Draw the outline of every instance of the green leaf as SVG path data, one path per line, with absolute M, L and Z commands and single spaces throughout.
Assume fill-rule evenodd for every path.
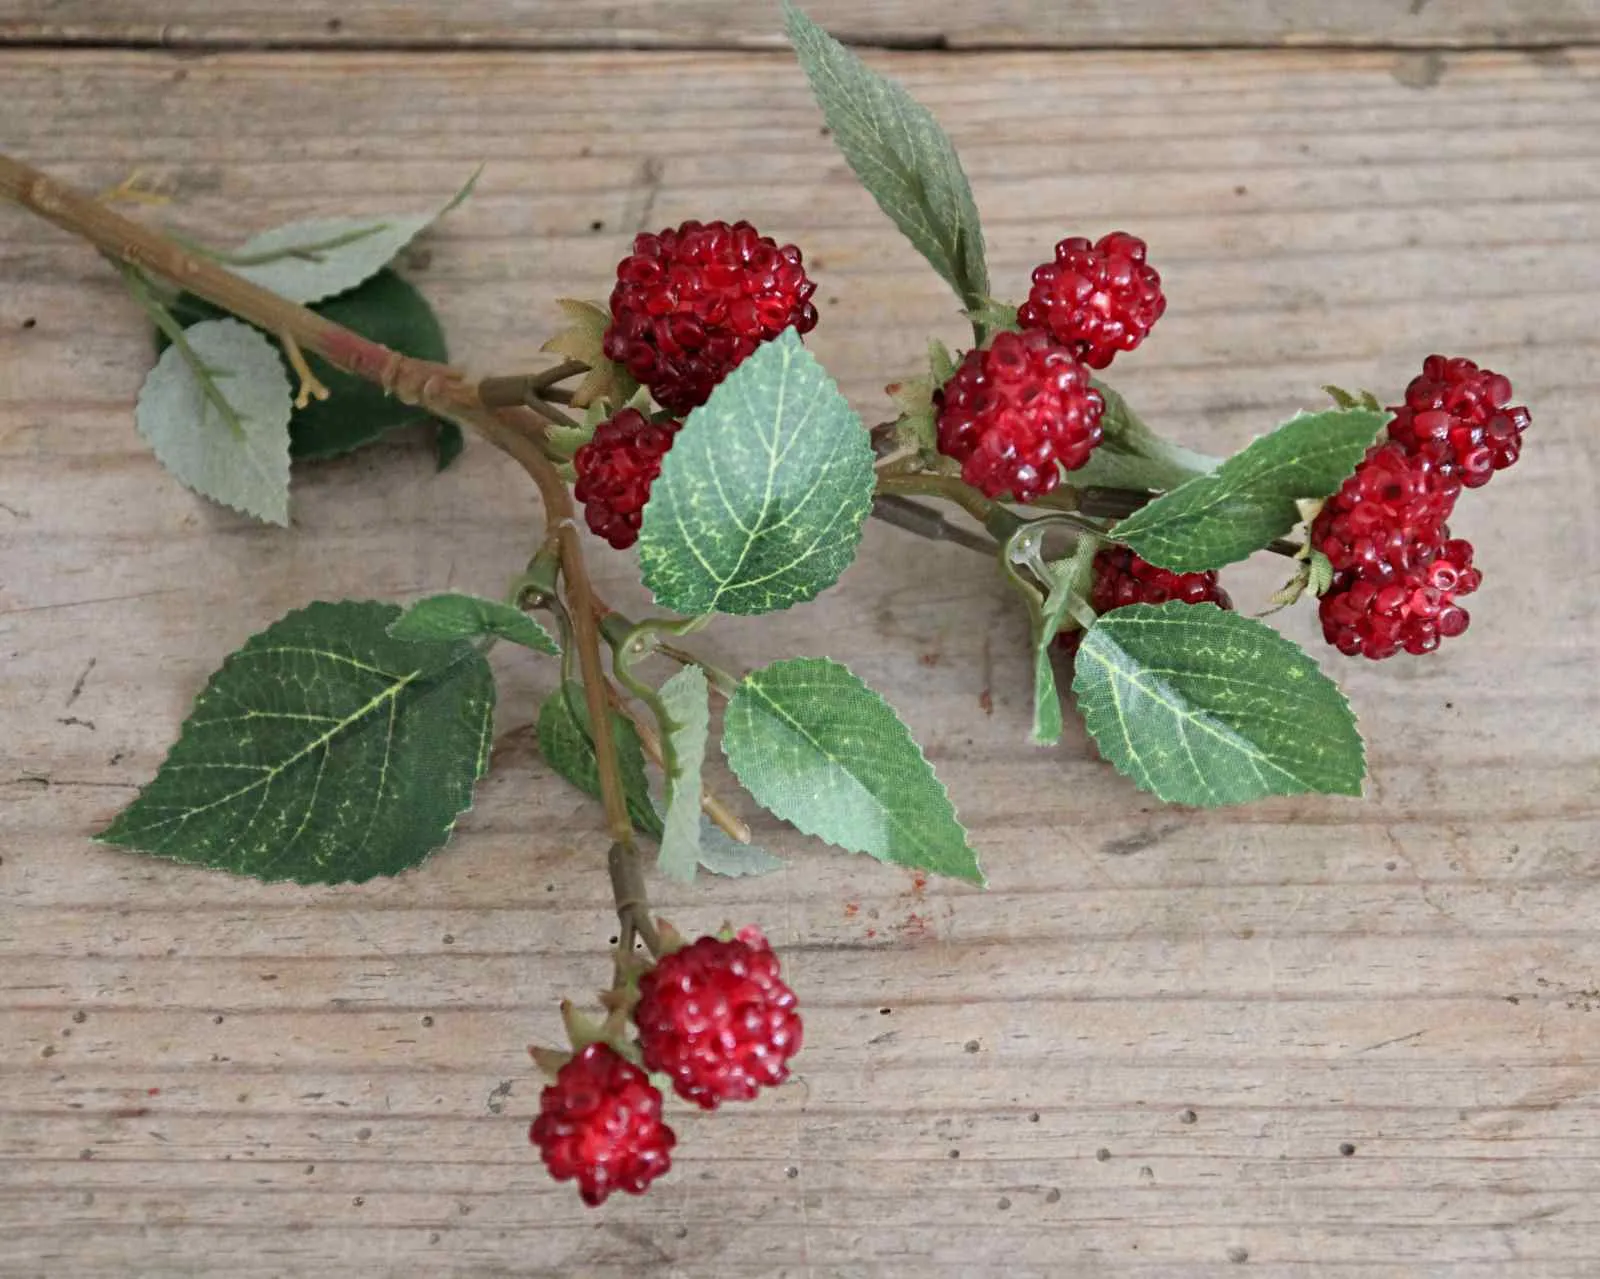
M 1221 460 L 1185 448 L 1153 432 L 1114 389 L 1097 379 L 1093 383 L 1106 402 L 1102 422 L 1104 438 L 1083 467 L 1071 472 L 1071 482 L 1078 487 L 1092 486 L 1168 491 L 1221 465 Z
M 874 457 L 868 433 L 834 382 L 789 329 L 741 363 L 686 420 L 663 464 L 644 512 L 639 551 L 644 581 L 658 603 L 688 616 L 710 613 L 761 614 L 807 601 L 835 582 L 854 558 L 874 490 Z
M 437 424 L 435 440 L 436 462 L 436 469 L 441 472 L 450 466 L 464 450 L 465 441 L 462 429 L 453 422 L 441 420 Z M 291 420 L 291 434 L 294 428 Z
M 762 805 L 803 832 L 890 863 L 920 868 L 981 884 L 984 878 L 945 790 L 909 732 L 886 702 L 844 666 L 821 657 L 779 661 L 744 677 L 726 710 L 723 745 L 733 771 Z
M 854 172 L 885 213 L 955 291 L 967 309 L 979 308 L 990 294 L 983 235 L 970 185 L 951 141 L 928 110 L 913 99 L 901 86 L 875 73 L 789 1 L 784 6 L 788 35 L 837 145 Z
M 230 656 L 205 688 L 155 779 L 96 838 L 171 859 L 274 880 L 316 883 L 358 881 L 408 870 L 445 843 L 488 765 L 494 700 L 493 678 L 484 659 L 466 643 L 406 644 L 385 633 L 400 609 L 382 602 L 318 602 L 283 617 Z
M 561 652 L 557 643 L 539 623 L 518 609 L 495 600 L 455 593 L 443 593 L 414 602 L 390 627 L 388 632 L 393 638 L 411 642 L 468 639 L 490 636 L 504 639 L 540 653 L 555 656 Z
M 218 256 L 231 271 L 296 303 L 313 303 L 353 288 L 376 274 L 428 226 L 466 199 L 476 181 L 477 174 L 443 207 L 426 213 L 357 218 L 344 217 L 301 220 L 258 234 L 233 251 Z
M 1034 636 L 1035 676 L 1034 713 L 1031 740 L 1036 745 L 1053 745 L 1059 741 L 1064 725 L 1060 698 L 1054 675 L 1051 653 L 1057 633 L 1061 630 L 1074 599 L 1086 601 L 1092 585 L 1094 557 L 1101 543 L 1096 537 L 1081 537 L 1070 559 L 1048 566 L 1053 580 L 1040 610 Z
M 1314 596 L 1319 597 L 1326 593 L 1332 585 L 1334 573 L 1331 561 L 1325 553 L 1312 548 L 1307 555 L 1307 590 Z
M 1117 524 L 1113 536 L 1151 563 L 1177 572 L 1216 569 L 1244 558 L 1291 530 L 1301 518 L 1296 501 L 1327 496 L 1336 491 L 1357 465 L 1386 421 L 1384 414 L 1365 409 L 1339 409 L 1296 416 L 1268 435 L 1258 438 L 1211 473 L 1190 480 Z
M 1100 616 L 1079 647 L 1073 689 L 1088 729 L 1106 758 L 1139 786 L 1170 802 L 1211 808 L 1269 796 L 1313 792 L 1360 795 L 1365 764 L 1363 744 L 1346 699 L 1303 650 L 1261 622 L 1206 604 L 1172 602 L 1160 606 L 1130 605 Z
M 658 865 L 663 874 L 681 882 L 691 882 L 701 855 L 701 777 L 709 731 L 709 688 L 705 675 L 697 666 L 683 669 L 659 687 L 659 696 L 671 724 L 663 723 L 663 754 L 666 764 L 666 806 Z
M 232 421 L 224 416 L 178 345 L 167 347 L 143 384 L 136 407 L 135 424 L 164 467 L 187 486 L 205 496 L 263 520 L 282 525 L 288 524 L 289 468 L 289 426 L 293 392 L 276 348 L 261 334 L 242 322 L 229 319 L 202 322 L 185 330 L 184 339 L 232 410 Z
M 573 680 L 546 699 L 539 713 L 538 734 L 541 753 L 555 771 L 595 799 L 600 797 L 599 773 L 583 686 Z M 611 722 L 629 814 L 636 828 L 655 839 L 662 838 L 662 822 L 651 803 L 641 743 L 631 723 L 613 711 Z
M 330 398 L 293 410 L 289 425 L 291 458 L 306 459 L 339 456 L 375 440 L 389 431 L 429 420 L 427 414 L 388 395 L 380 386 L 334 367 L 313 353 L 304 352 L 310 369 L 330 390 Z M 385 269 L 351 292 L 335 297 L 312 308 L 327 318 L 409 357 L 444 363 L 448 355 L 442 328 L 420 291 L 393 272 Z M 181 294 L 170 309 L 183 322 L 225 317 L 227 313 L 192 294 Z M 464 442 L 458 427 L 442 422 L 436 446 L 441 469 L 460 452 Z M 165 338 L 157 333 L 158 350 L 165 347 Z
M 783 869 L 785 862 L 759 846 L 741 843 L 732 839 L 719 829 L 708 819 L 702 817 L 700 838 L 701 844 L 699 865 L 711 873 L 728 877 L 749 877 L 762 875 Z

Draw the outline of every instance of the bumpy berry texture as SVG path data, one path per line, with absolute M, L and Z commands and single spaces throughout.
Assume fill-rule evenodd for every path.
M 1412 455 L 1429 459 L 1444 474 L 1468 488 L 1482 487 L 1497 471 L 1513 465 L 1520 455 L 1522 436 L 1531 419 L 1525 406 L 1511 405 L 1512 389 L 1510 380 L 1467 359 L 1432 355 L 1425 360 L 1423 372 L 1408 385 L 1404 404 L 1395 408 L 1388 436 Z
M 816 325 L 818 315 L 810 300 L 817 288 L 804 272 L 801 251 L 792 245 L 779 246 L 748 223 L 687 221 L 677 228 L 636 236 L 632 254 L 620 262 L 610 304 L 612 318 L 602 342 L 606 357 L 625 366 L 667 410 L 680 415 L 706 402 L 715 386 L 762 343 L 791 326 L 804 335 Z
M 1123 232 L 1112 232 L 1093 244 L 1085 237 L 1066 238 L 1056 245 L 1054 260 L 1034 269 L 1029 299 L 1018 309 L 1018 322 L 1026 329 L 1045 330 L 1095 370 L 1107 367 L 1119 351 L 1132 351 L 1142 342 L 1166 308 L 1159 274 L 1146 263 L 1147 245 L 1143 240 Z
M 779 962 L 760 932 L 745 928 L 733 942 L 707 936 L 664 957 L 639 979 L 640 998 L 634 1013 L 643 1059 L 650 1071 L 668 1074 L 678 1095 L 710 1110 L 723 1101 L 752 1099 L 762 1086 L 774 1086 L 788 1077 L 788 1061 L 801 1048 L 802 1028 L 793 991 L 781 980 Z
M 1073 470 L 1083 465 L 1102 438 L 1103 397 L 1090 386 L 1088 371 L 1069 349 L 1038 330 L 1020 334 L 1001 333 L 989 348 L 970 351 L 935 398 L 938 451 L 961 462 L 963 479 L 993 499 L 1009 493 L 1018 502 L 1028 502 L 1053 490 L 1061 480 L 1058 467 Z
M 530 1130 L 530 1140 L 537 1146 L 552 1176 L 558 1180 L 576 1179 L 583 1201 L 595 1207 L 616 1190 L 641 1195 L 652 1182 L 669 1170 L 676 1135 L 661 1119 L 662 1097 L 645 1074 L 605 1044 L 591 1044 L 562 1066 L 554 1083 L 542 1090 L 539 1113 Z
M 583 505 L 587 524 L 593 532 L 618 549 L 626 549 L 637 541 L 642 519 L 642 513 L 664 458 L 681 424 L 677 421 L 653 422 L 635 409 L 625 409 L 597 427 L 591 440 L 576 452 L 573 462 L 577 477 L 573 495 Z
M 1473 548 L 1466 540 L 1454 539 L 1443 542 L 1434 558 L 1377 581 L 1358 570 L 1340 574 L 1320 601 L 1319 613 L 1326 639 L 1343 653 L 1380 660 L 1404 651 L 1418 656 L 1436 650 L 1442 639 L 1461 635 L 1469 626 L 1469 614 L 1454 601 L 1476 590 L 1482 578 L 1472 566 Z
M 1097 615 L 1133 604 L 1160 604 L 1175 600 L 1190 604 L 1209 602 L 1225 609 L 1232 609 L 1232 599 L 1220 585 L 1216 571 L 1180 573 L 1160 568 L 1145 561 L 1128 548 L 1113 546 L 1100 550 L 1094 558 L 1090 605 Z M 1075 629 L 1058 635 L 1058 646 L 1069 652 L 1076 652 L 1082 638 L 1082 631 Z
M 1311 545 L 1326 554 L 1335 572 L 1358 570 L 1375 581 L 1430 563 L 1446 540 L 1445 525 L 1462 485 L 1426 454 L 1410 454 L 1402 445 L 1392 442 L 1375 444 L 1341 489 L 1327 500 L 1311 528 Z

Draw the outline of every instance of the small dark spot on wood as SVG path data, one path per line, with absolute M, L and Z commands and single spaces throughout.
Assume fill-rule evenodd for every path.
M 592 149 L 589 145 L 585 145 L 580 148 L 579 154 L 580 158 L 589 158 L 592 154 Z
M 1149 1166 L 1141 1166 L 1139 1169 L 1139 1175 L 1142 1179 L 1149 1180 L 1154 1180 L 1154 1174 L 1153 1169 Z
M 440 1232 L 430 1232 L 428 1238 L 429 1245 L 436 1244 L 440 1241 L 441 1237 Z
M 1450 701 L 1445 701 L 1445 709 L 1454 709 L 1454 704 Z
M 55 1045 L 46 1045 L 41 1051 L 40 1055 L 45 1058 L 53 1057 L 57 1051 Z
M 250 1097 L 249 1092 L 241 1092 L 236 1095 L 236 1102 L 239 1104 L 247 1103 Z
M 365 1201 L 363 1196 L 358 1195 L 353 1198 L 352 1202 L 354 1206 L 358 1207 L 363 1206 Z
M 454 935 L 446 934 L 442 940 L 444 945 L 453 945 L 455 941 Z M 612 938 L 614 944 L 616 939 Z
M 1030 1113 L 1027 1120 L 1031 1123 L 1038 1123 L 1041 1117 L 1039 1112 L 1035 1111 Z
M 1186 1109 L 1180 1113 L 1179 1118 L 1180 1123 L 1187 1125 L 1194 1125 L 1197 1121 L 1197 1113 L 1192 1109 Z
M 1429 89 L 1437 85 L 1443 77 L 1446 63 L 1442 53 L 1436 49 L 1419 52 L 1404 52 L 1398 55 L 1392 73 L 1395 80 L 1406 87 L 1421 90 Z
M 612 935 L 608 940 L 608 944 L 614 946 L 618 944 L 619 940 L 619 935 Z
M 548 893 L 553 893 L 555 890 L 555 886 L 553 883 L 545 885 L 545 891 Z
M 315 1169 L 315 1164 L 308 1164 L 304 1170 L 304 1175 L 310 1175 L 314 1173 Z
M 832 136 L 832 129 L 828 126 L 824 125 L 819 128 L 819 136 L 824 138 Z
M 434 1024 L 434 1018 L 430 1015 L 424 1015 L 420 1020 L 421 1025 L 426 1028 L 431 1028 Z
M 676 1239 L 682 1239 L 687 1237 L 688 1231 L 687 1227 L 680 1224 L 673 1228 L 672 1237 Z
M 1409 14 L 1412 16 L 1417 16 L 1421 14 L 1429 2 L 1429 0 L 1410 0 L 1409 7 Z
M 91 1160 L 94 1156 L 93 1149 L 85 1148 L 80 1150 L 78 1158 L 83 1161 Z
M 1392 872 L 1397 869 L 1397 863 L 1393 860 L 1385 862 L 1385 869 Z
M 951 1149 L 948 1153 L 948 1157 L 951 1159 L 959 1159 L 960 1155 L 959 1149 Z
M 1059 1189 L 1051 1188 L 1044 1197 L 1047 1204 L 1054 1204 L 1060 1202 L 1062 1196 Z
M 1234 186 L 1233 191 L 1236 196 L 1245 196 L 1247 193 L 1247 187 L 1242 184 Z
M 223 1023 L 225 1019 L 223 1015 L 218 1014 L 213 1016 L 212 1020 L 213 1024 L 219 1025 Z
M 270 982 L 278 980 L 278 975 L 274 973 L 261 974 L 260 980 L 264 982 Z
M 1520 996 L 1514 995 L 1509 995 L 1504 997 L 1504 1000 L 1514 1006 L 1520 1005 Z
M 364 1127 L 357 1130 L 356 1135 L 357 1141 L 367 1141 L 372 1135 L 372 1129 L 368 1127 Z
M 598 218 L 591 221 L 590 226 L 590 231 L 597 232 L 603 231 L 605 225 L 603 220 Z
M 891 1007 L 881 1007 L 878 1013 L 882 1016 L 887 1016 L 891 1015 L 892 1011 Z
M 966 1041 L 964 1045 L 964 1051 L 970 1054 L 974 1054 L 980 1051 L 981 1046 L 980 1041 L 976 1039 Z
M 33 330 L 37 325 L 37 319 L 34 317 L 27 317 L 22 321 L 21 328 L 24 330 Z
M 1009 1198 L 1005 1197 L 1001 1197 L 997 1202 L 997 1208 L 1002 1211 L 1008 1210 L 1011 1206 L 1011 1202 Z
M 70 1027 L 62 1028 L 60 1033 L 64 1038 L 72 1036 L 72 1031 Z
M 1102 1147 L 1096 1150 L 1095 1158 L 1099 1162 L 1108 1162 L 1112 1156 L 1108 1148 Z
M 1226 1254 L 1228 1261 L 1234 1264 L 1242 1264 L 1248 1261 L 1249 1257 L 1248 1250 L 1241 1246 L 1233 1246 L 1228 1249 Z
M 124 752 L 115 752 L 109 761 L 109 764 L 113 766 L 119 764 L 124 757 Z
M 71 1019 L 77 1024 L 81 1024 L 87 1021 L 88 1015 L 86 1011 L 80 1009 L 74 1012 Z
M 1356 1151 L 1355 1145 L 1349 1142 L 1340 1143 L 1339 1152 L 1341 1156 L 1348 1157 L 1353 1156 Z
M 795 1166 L 790 1165 L 785 1168 L 785 1178 L 792 1179 L 798 1178 L 800 1170 Z
M 330 34 L 336 34 L 340 32 L 344 26 L 341 18 L 336 16 L 328 18 L 325 25 L 327 30 Z

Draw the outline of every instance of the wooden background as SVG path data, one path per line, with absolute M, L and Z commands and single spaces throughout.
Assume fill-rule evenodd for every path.
M 309 599 L 500 589 L 539 528 L 527 481 L 482 446 L 437 478 L 418 439 L 297 470 L 293 530 L 262 529 L 204 503 L 164 476 L 132 430 L 131 405 L 152 353 L 143 321 L 92 252 L 17 212 L 0 209 L 0 1264 L 3 1274 L 1092 1275 L 1593 1276 L 1600 1253 L 1600 753 L 1599 608 L 1600 5 L 1591 0 L 1283 0 L 822 4 L 818 16 L 886 48 L 868 54 L 934 108 L 962 148 L 987 224 L 997 286 L 1014 293 L 1061 233 L 1128 227 L 1151 240 L 1172 304 L 1153 341 L 1117 366 L 1117 384 L 1156 421 L 1212 451 L 1235 447 L 1336 382 L 1395 394 L 1430 349 L 1471 354 L 1513 375 L 1536 420 L 1522 464 L 1459 508 L 1485 574 L 1471 633 L 1431 659 L 1365 664 L 1320 651 L 1359 707 L 1373 768 L 1366 802 L 1299 799 L 1204 815 L 1160 808 L 1102 765 L 1078 731 L 1044 752 L 1024 744 L 1030 695 L 1023 619 L 976 557 L 874 526 L 859 566 L 819 602 L 772 619 L 718 625 L 707 643 L 730 666 L 826 648 L 887 693 L 922 737 L 984 851 L 987 894 L 833 854 L 758 818 L 759 837 L 793 859 L 780 876 L 660 892 L 681 927 L 762 921 L 808 1007 L 798 1081 L 759 1104 L 675 1118 L 679 1165 L 649 1196 L 588 1211 L 546 1177 L 523 1135 L 539 1090 L 523 1045 L 556 1035 L 555 1000 L 601 982 L 609 914 L 595 808 L 548 774 L 529 747 L 530 712 L 551 671 L 505 658 L 496 769 L 451 848 L 399 881 L 332 890 L 261 885 L 98 848 L 86 838 L 149 778 L 208 672 L 248 634 Z M 379 0 L 0 0 L 0 147 L 94 189 L 140 170 L 174 198 L 148 215 L 218 240 L 304 214 L 428 208 L 486 160 L 478 195 L 406 260 L 475 370 L 528 366 L 562 295 L 600 296 L 630 234 L 696 215 L 744 215 L 807 249 L 825 317 L 810 343 L 869 414 L 933 332 L 960 340 L 948 295 L 852 182 L 761 4 Z M 1229 573 L 1236 599 L 1258 607 L 1283 570 L 1275 563 Z M 599 558 L 604 590 L 642 605 L 626 557 Z M 1314 619 L 1295 612 L 1280 625 L 1310 641 Z

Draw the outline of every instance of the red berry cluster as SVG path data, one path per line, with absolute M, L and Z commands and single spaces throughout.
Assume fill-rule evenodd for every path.
M 578 450 L 572 459 L 577 476 L 573 496 L 583 505 L 588 528 L 618 549 L 626 549 L 637 541 L 644 507 L 664 459 L 681 424 L 673 420 L 654 422 L 636 409 L 624 409 L 597 427 L 591 440 Z
M 1090 385 L 1089 368 L 1106 368 L 1117 353 L 1138 347 L 1166 307 L 1158 274 L 1145 263 L 1146 244 L 1134 236 L 1117 231 L 1092 244 L 1085 238 L 1066 238 L 1056 246 L 1055 259 L 1035 269 L 1031 293 L 1016 315 L 1023 334 L 1001 333 L 988 348 L 968 352 L 952 378 L 935 394 L 938 450 L 962 463 L 962 478 L 988 495 L 1027 503 L 1055 489 L 1062 471 L 1081 468 L 1102 437 L 1103 398 Z
M 1021 334 L 1000 333 L 989 348 L 970 351 L 938 395 L 937 439 L 939 451 L 962 462 L 962 478 L 993 499 L 1009 493 L 1014 500 L 1024 503 L 1051 491 L 1059 481 L 1058 465 L 1068 470 L 1081 467 L 1102 437 L 1103 398 L 1089 383 L 1089 373 L 1068 349 L 1037 330 Z
M 788 1077 L 788 1062 L 802 1045 L 802 1028 L 794 993 L 781 979 L 779 963 L 761 932 L 747 927 L 733 940 L 704 937 L 662 957 L 639 981 L 639 999 L 633 1015 L 645 1068 L 670 1075 L 675 1092 L 705 1109 L 714 1109 L 723 1101 L 752 1099 L 761 1087 L 778 1085 Z M 676 1136 L 661 1118 L 662 1096 L 645 1074 L 606 1043 L 590 1044 L 560 1068 L 554 1083 L 544 1089 L 530 1136 L 556 1180 L 577 1179 L 583 1201 L 596 1206 L 617 1188 L 637 1195 L 668 1170 Z
M 1112 546 L 1100 550 L 1094 558 L 1090 605 L 1097 615 L 1133 604 L 1161 604 L 1175 600 L 1190 604 L 1209 602 L 1231 611 L 1232 599 L 1220 585 L 1216 571 L 1179 573 L 1152 565 L 1126 547 Z M 1082 637 L 1082 630 L 1071 630 L 1058 636 L 1058 645 L 1069 652 L 1076 652 Z
M 1467 629 L 1470 615 L 1455 601 L 1477 589 L 1482 575 L 1472 567 L 1473 548 L 1467 541 L 1451 538 L 1447 522 L 1463 487 L 1478 487 L 1517 459 L 1529 417 L 1526 407 L 1510 405 L 1510 380 L 1466 360 L 1433 355 L 1407 389 L 1404 404 L 1393 409 L 1386 439 L 1374 445 L 1356 471 L 1326 503 L 1311 528 L 1311 545 L 1328 556 L 1336 575 L 1318 608 L 1326 639 L 1344 653 L 1379 660 L 1399 653 L 1426 654 Z
M 610 300 L 611 322 L 603 338 L 604 355 L 625 367 L 668 410 L 679 416 L 704 403 L 716 385 L 763 342 L 792 326 L 802 335 L 814 328 L 819 315 L 810 300 L 817 288 L 804 272 L 801 251 L 793 245 L 780 246 L 747 223 L 687 221 L 677 228 L 636 236 L 632 254 L 620 263 Z

